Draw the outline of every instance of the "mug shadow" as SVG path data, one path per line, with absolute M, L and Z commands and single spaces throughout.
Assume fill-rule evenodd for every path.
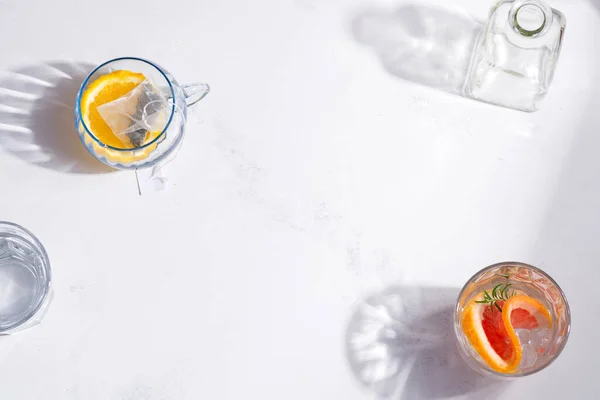
M 472 370 L 461 357 L 456 346 L 453 322 L 453 312 L 459 289 L 441 288 L 405 287 L 397 286 L 363 299 L 351 318 L 346 335 L 346 353 L 352 372 L 361 383 L 380 397 L 406 400 L 450 398 L 456 396 L 485 392 L 485 397 L 500 396 L 508 383 L 479 375 Z
M 27 66 L 3 73 L 0 77 L 0 146 L 10 153 L 32 164 L 66 173 L 86 174 L 105 173 L 114 171 L 91 156 L 82 144 L 76 132 L 73 120 L 73 108 L 81 83 L 94 67 L 94 65 L 76 62 L 52 61 Z
M 472 53 L 478 36 L 483 28 L 484 24 L 473 19 L 467 14 L 431 5 L 407 3 L 400 6 L 394 10 L 368 9 L 362 11 L 352 17 L 351 30 L 355 40 L 371 48 L 376 53 L 384 67 L 390 74 L 404 80 L 438 89 L 455 94 L 462 95 L 468 72 Z

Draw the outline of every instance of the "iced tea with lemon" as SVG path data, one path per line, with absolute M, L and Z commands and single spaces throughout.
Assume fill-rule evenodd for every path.
M 542 369 L 553 361 L 560 353 L 564 347 L 568 338 L 570 327 L 570 312 L 564 293 L 552 278 L 538 268 L 522 263 L 511 262 L 497 264 L 486 268 L 472 277 L 462 290 L 458 300 L 455 315 L 455 330 L 461 355 L 473 369 L 479 372 L 499 376 L 513 377 L 529 375 Z

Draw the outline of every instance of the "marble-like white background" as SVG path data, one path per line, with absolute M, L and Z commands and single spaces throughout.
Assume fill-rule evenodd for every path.
M 399 399 L 562 398 L 594 399 L 598 394 L 595 303 L 600 257 L 600 164 L 599 158 L 600 4 L 597 0 L 556 0 L 551 3 L 566 14 L 568 23 L 563 51 L 551 91 L 539 113 L 527 114 L 482 104 L 452 94 L 444 77 L 426 75 L 429 58 L 397 50 L 412 43 L 404 30 L 389 29 L 389 21 L 411 20 L 432 47 L 431 57 L 447 57 L 443 21 L 468 34 L 470 22 L 485 20 L 491 0 L 422 1 L 312 0 L 42 1 L 0 0 L 0 219 L 16 222 L 33 231 L 47 247 L 53 267 L 54 300 L 41 326 L 15 336 L 0 337 L 0 398 L 14 400 L 47 399 L 122 400 L 195 399 Z M 207 81 L 213 89 L 189 117 L 186 139 L 177 159 L 167 167 L 171 183 L 165 192 L 139 196 L 132 172 L 108 173 L 82 150 L 72 128 L 72 101 L 83 76 L 93 66 L 117 56 L 140 56 L 160 63 L 182 82 Z M 454 353 L 449 312 L 459 288 L 477 269 L 505 259 L 534 263 L 554 276 L 568 295 L 573 313 L 573 330 L 565 351 L 552 366 L 538 374 L 506 385 L 482 380 L 467 370 Z M 415 345 L 413 332 L 421 332 L 426 342 Z M 368 343 L 373 323 L 383 326 Z

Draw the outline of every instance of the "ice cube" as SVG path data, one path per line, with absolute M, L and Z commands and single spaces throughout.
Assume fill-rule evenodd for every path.
M 538 329 L 531 332 L 531 340 L 530 344 L 536 349 L 538 353 L 542 354 L 546 352 L 549 348 L 549 346 L 552 334 L 551 330 L 545 328 L 543 329 Z
M 525 329 L 518 329 L 517 328 L 516 333 L 519 338 L 521 345 L 527 344 L 530 342 L 531 338 L 531 336 L 529 330 Z
M 522 346 L 522 357 L 520 365 L 520 369 L 527 369 L 533 367 L 537 360 L 536 348 L 530 344 L 526 344 Z

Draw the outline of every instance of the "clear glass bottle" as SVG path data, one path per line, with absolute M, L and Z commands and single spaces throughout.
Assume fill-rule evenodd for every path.
M 564 15 L 551 7 L 543 0 L 499 0 L 492 9 L 489 19 L 477 42 L 473 55 L 465 88 L 465 95 L 475 99 L 507 107 L 530 112 L 538 109 L 550 86 L 559 56 L 566 22 Z

